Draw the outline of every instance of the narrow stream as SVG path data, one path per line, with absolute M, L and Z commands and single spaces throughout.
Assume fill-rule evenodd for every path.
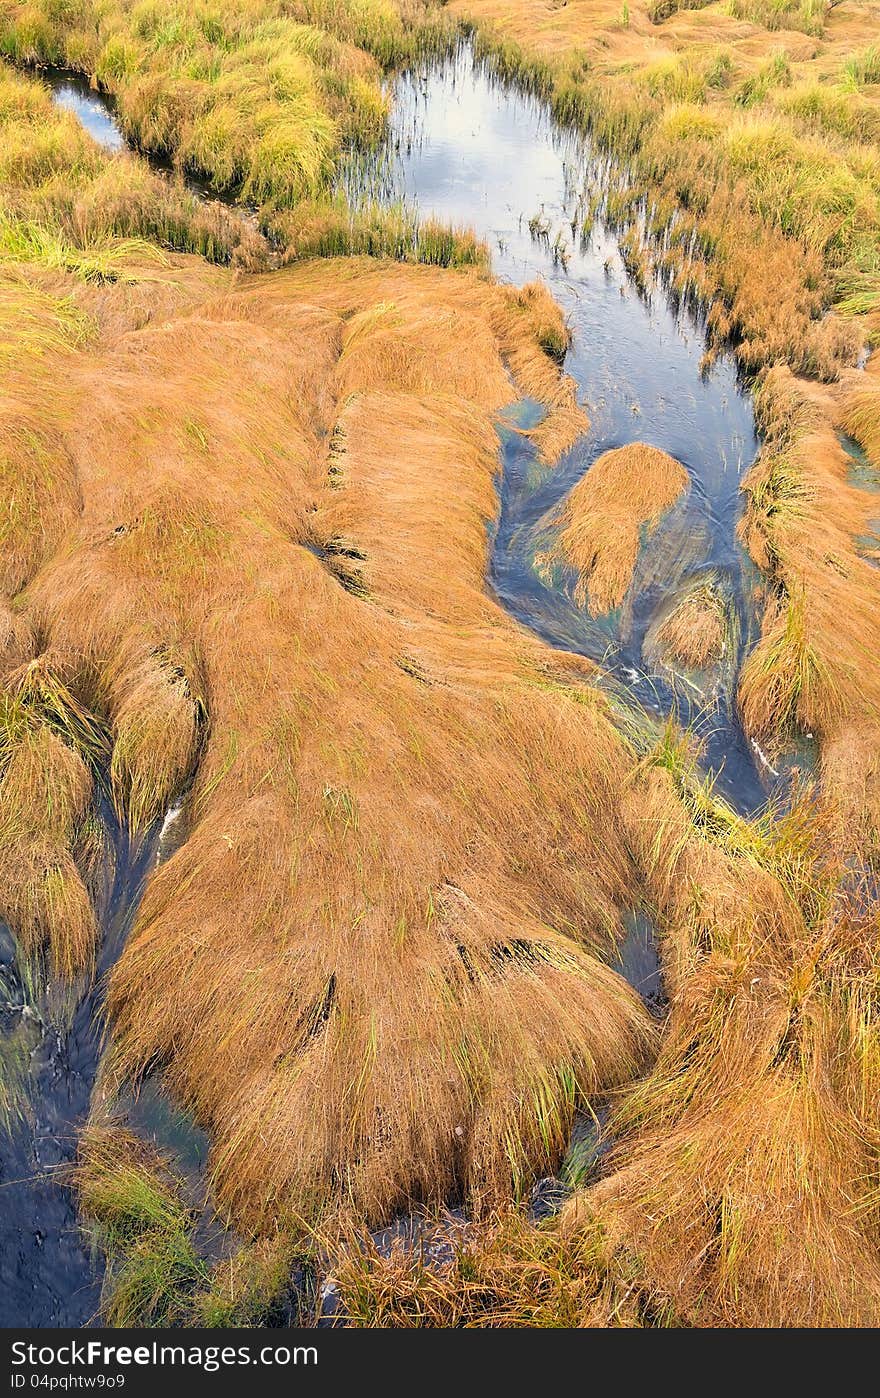
M 753 569 L 735 537 L 741 479 L 759 450 L 751 399 L 740 383 L 732 356 L 720 357 L 707 372 L 701 363 L 706 347 L 701 323 L 660 286 L 642 295 L 626 272 L 617 236 L 598 216 L 583 238 L 582 213 L 605 168 L 582 136 L 561 130 L 541 103 L 497 79 L 464 47 L 454 59 L 426 73 L 405 76 L 396 83 L 391 136 L 384 159 L 355 173 L 353 193 L 404 199 L 424 214 L 473 228 L 489 245 L 496 276 L 517 284 L 543 278 L 564 310 L 573 338 L 564 365 L 592 422 L 589 433 L 551 470 L 541 468 L 528 441 L 513 429 L 503 432 L 500 515 L 493 541 L 489 581 L 509 613 L 551 643 L 597 659 L 634 706 L 657 717 L 673 711 L 705 744 L 705 764 L 723 794 L 745 813 L 764 805 L 772 778 L 741 730 L 735 710 L 735 680 L 742 651 L 754 634 Z M 685 498 L 667 514 L 640 554 L 631 595 L 617 613 L 595 621 L 572 601 L 570 587 L 540 578 L 533 561 L 549 516 L 602 451 L 639 441 L 664 449 L 685 464 L 692 482 Z M 679 675 L 652 667 L 642 650 L 650 626 L 688 586 L 711 574 L 733 616 L 730 653 L 716 675 Z M 529 404 L 522 404 L 510 427 L 529 424 Z
M 773 778 L 744 737 L 735 713 L 734 688 L 740 653 L 754 633 L 751 567 L 735 540 L 740 481 L 758 449 L 752 407 L 729 356 L 703 372 L 704 338 L 698 320 L 660 287 L 642 295 L 628 278 L 615 232 L 598 218 L 582 238 L 578 213 L 604 169 L 583 138 L 562 132 L 539 103 L 492 78 L 465 47 L 445 64 L 396 80 L 390 140 L 378 158 L 346 170 L 349 191 L 407 202 L 450 223 L 473 227 L 490 245 L 495 274 L 518 285 L 542 277 L 565 310 L 573 340 L 564 364 L 592 421 L 589 433 L 552 469 L 541 468 L 527 439 L 514 429 L 536 420 L 537 404 L 521 403 L 502 428 L 501 507 L 491 546 L 490 584 L 509 613 L 549 642 L 601 660 L 612 686 L 633 706 L 657 718 L 673 711 L 700 734 L 720 789 L 743 812 L 764 804 Z M 95 991 L 81 1004 L 69 1037 L 43 1032 L 31 1056 L 35 1119 L 0 1144 L 0 1188 L 4 1226 L 0 1249 L 0 1325 L 83 1325 L 94 1315 L 100 1279 L 83 1246 L 70 1197 L 52 1177 L 71 1157 L 77 1128 L 84 1118 L 97 1064 L 101 993 Z M 601 452 L 636 440 L 663 448 L 685 464 L 692 486 L 641 550 L 631 596 L 618 612 L 597 622 L 573 603 L 567 580 L 542 581 L 533 564 L 549 514 Z M 647 663 L 643 647 L 650 627 L 677 591 L 710 573 L 724 594 L 734 620 L 729 655 L 713 675 L 677 675 Z M 76 113 L 95 139 L 112 151 L 125 145 L 110 103 L 69 72 L 43 71 L 58 104 Z M 123 849 L 107 908 L 103 971 L 120 951 L 152 853 L 132 860 Z M 648 927 L 635 918 L 619 967 L 649 1000 L 658 993 L 657 962 Z M 146 1093 L 143 1125 L 159 1135 L 180 1132 L 180 1122 L 164 1120 L 165 1104 Z M 191 1133 L 189 1142 L 197 1157 L 207 1143 Z

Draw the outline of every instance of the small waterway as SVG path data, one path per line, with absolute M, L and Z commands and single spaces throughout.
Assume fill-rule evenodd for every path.
M 425 73 L 405 76 L 395 86 L 391 136 L 386 151 L 371 169 L 356 168 L 354 193 L 412 203 L 422 215 L 473 228 L 489 246 L 495 275 L 515 284 L 544 279 L 564 311 L 573 337 L 564 365 L 591 420 L 590 431 L 551 469 L 542 469 L 529 442 L 517 429 L 535 420 L 535 406 L 524 402 L 502 430 L 501 509 L 493 539 L 489 578 L 496 595 L 512 615 L 552 645 L 576 651 L 600 662 L 631 705 L 656 718 L 672 712 L 705 743 L 705 767 L 716 776 L 718 789 L 742 812 L 763 806 L 774 778 L 743 734 L 735 709 L 735 681 L 742 653 L 755 634 L 754 571 L 736 539 L 741 479 L 759 450 L 752 405 L 730 354 L 704 367 L 705 339 L 699 317 L 659 285 L 640 292 L 628 274 L 616 231 L 591 210 L 609 170 L 582 135 L 561 130 L 543 104 L 495 77 L 464 47 L 453 59 Z M 597 620 L 573 602 L 571 585 L 543 578 L 534 563 L 548 519 L 592 463 L 605 450 L 639 441 L 661 448 L 685 464 L 691 488 L 642 545 L 631 592 L 620 610 Z M 729 607 L 731 622 L 728 654 L 714 675 L 692 675 L 653 665 L 644 651 L 647 636 L 672 600 L 710 575 Z
M 92 89 L 87 79 L 80 74 L 64 69 L 49 67 L 40 70 L 40 77 L 50 88 L 55 104 L 63 110 L 72 112 L 92 138 L 105 149 L 114 152 L 125 148 L 126 142 L 107 98 Z
M 352 191 L 385 200 L 403 199 L 424 215 L 471 227 L 490 245 L 494 273 L 517 285 L 542 277 L 566 312 L 573 339 L 564 364 L 592 421 L 589 431 L 552 470 L 541 467 L 520 428 L 537 420 L 537 404 L 522 402 L 501 427 L 500 514 L 492 536 L 489 584 L 511 615 L 550 643 L 601 661 L 611 687 L 635 710 L 658 721 L 671 712 L 698 731 L 718 787 L 738 809 L 749 813 L 767 801 L 774 778 L 746 740 L 736 716 L 734 689 L 741 653 L 755 632 L 752 570 L 736 540 L 740 482 L 758 450 L 752 406 L 729 355 L 704 368 L 705 342 L 699 318 L 658 285 L 641 292 L 628 276 L 617 235 L 598 215 L 583 236 L 583 211 L 606 171 L 583 137 L 561 131 L 540 103 L 492 77 L 465 46 L 450 61 L 395 81 L 392 126 L 386 148 L 368 165 L 351 166 L 344 175 Z M 35 1023 L 31 1053 L 32 1117 L 0 1144 L 0 1189 L 5 1223 L 0 1254 L 0 1325 L 83 1325 L 94 1315 L 99 1289 L 98 1264 L 86 1254 L 69 1193 L 58 1187 L 58 1170 L 71 1161 L 77 1129 L 85 1118 L 99 1058 L 101 982 L 80 1004 L 68 1035 Z M 595 620 L 575 604 L 567 580 L 541 578 L 534 560 L 547 519 L 600 453 L 638 440 L 659 447 L 681 460 L 690 475 L 690 489 L 642 547 L 631 594 L 616 614 Z M 672 597 L 710 574 L 724 595 L 732 617 L 728 655 L 712 675 L 680 675 L 648 661 L 645 639 Z M 116 830 L 118 862 L 105 907 L 102 974 L 120 952 L 159 838 L 133 856 Z M 74 74 L 47 69 L 41 74 L 59 105 L 75 113 L 98 142 L 113 152 L 125 145 L 111 103 Z M 154 1084 L 131 1107 L 136 1123 L 196 1172 L 204 1169 L 205 1140 L 172 1111 Z M 634 914 L 618 967 L 651 1004 L 662 994 L 650 926 Z M 594 1150 L 596 1132 L 587 1122 L 574 1144 L 582 1156 Z M 12 988 L 8 1014 L 22 1018 L 24 996 Z M 1 954 L 12 983 L 11 945 Z

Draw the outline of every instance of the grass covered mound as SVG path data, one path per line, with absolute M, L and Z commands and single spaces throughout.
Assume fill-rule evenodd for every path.
M 740 532 L 754 559 L 769 577 L 761 638 L 748 657 L 740 678 L 740 702 L 746 729 L 773 750 L 796 733 L 814 736 L 820 746 L 823 785 L 840 810 L 838 838 L 868 863 L 880 844 L 880 676 L 877 659 L 880 649 L 876 567 L 878 506 L 876 492 L 852 474 L 853 461 L 834 428 L 841 421 L 870 440 L 867 423 L 852 421 L 852 404 L 867 402 L 876 375 L 850 376 L 833 395 L 796 379 L 781 366 L 767 375 L 756 402 L 767 439 L 764 448 L 745 481 L 746 505 Z
M 5 674 L 10 701 L 28 709 L 29 734 L 11 732 L 1 790 L 35 819 L 16 833 L 17 900 L 4 909 L 29 954 L 42 937 L 54 974 L 88 969 L 91 953 L 77 918 L 42 889 L 43 857 L 20 858 L 48 839 L 82 906 L 87 880 L 77 858 L 77 834 L 96 769 L 130 828 L 142 830 L 183 798 L 184 844 L 150 878 L 132 934 L 109 982 L 110 1076 L 133 1077 L 160 1061 L 170 1090 L 212 1131 L 215 1198 L 250 1224 L 348 1206 L 374 1220 L 415 1196 L 439 1200 L 460 1187 L 480 1206 L 515 1196 L 564 1151 L 575 1105 L 630 1075 L 643 1060 L 653 1031 L 636 994 L 606 966 L 635 877 L 614 803 L 630 761 L 597 696 L 566 690 L 566 664 L 518 631 L 485 592 L 486 526 L 495 513 L 496 411 L 526 391 L 570 418 L 573 388 L 537 343 L 553 304 L 545 294 L 508 291 L 470 274 L 352 260 L 306 264 L 248 282 L 185 259 L 168 263 L 163 276 L 180 284 L 180 311 L 165 310 L 140 329 L 113 329 L 126 285 L 82 292 L 99 326 L 91 346 L 64 359 L 64 391 L 43 404 L 44 448 L 30 457 L 14 443 L 17 571 L 7 599 L 17 630 Z M 29 697 L 34 673 L 62 716 L 87 715 L 108 744 L 106 761 Z M 36 814 L 57 751 L 76 772 L 68 810 Z M 39 376 L 6 393 L 5 411 L 27 416 Z
M 536 560 L 542 571 L 562 562 L 578 574 L 573 596 L 579 606 L 588 606 L 595 616 L 620 607 L 633 579 L 643 529 L 649 533 L 689 486 L 687 470 L 667 453 L 646 444 L 635 443 L 603 453 L 575 485 L 550 524 L 556 536 L 549 550 L 540 554 Z
M 649 756 L 632 810 L 635 849 L 648 861 L 670 1008 L 660 1053 L 649 1073 L 619 1095 L 606 1132 L 615 1147 L 557 1217 L 535 1228 L 518 1212 L 481 1225 L 440 1226 L 438 1263 L 431 1264 L 431 1238 L 383 1256 L 363 1238 L 345 1251 L 332 1268 L 346 1315 L 357 1325 L 814 1327 L 875 1326 L 880 1312 L 880 1262 L 876 1193 L 878 1036 L 873 994 L 880 960 L 877 919 L 832 856 L 822 810 L 807 799 L 784 815 L 747 824 L 694 779 L 686 754 L 673 742 Z

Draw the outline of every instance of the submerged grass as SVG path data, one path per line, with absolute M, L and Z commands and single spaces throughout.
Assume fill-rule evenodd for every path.
M 192 1324 L 198 1327 L 213 1328 L 249 1328 L 280 1324 L 309 1324 L 314 1317 L 314 1285 L 310 1258 L 287 1237 L 276 1234 L 241 1246 L 232 1256 L 214 1265 L 208 1286 L 194 1295 L 191 1306 Z
M 106 1259 L 100 1311 L 102 1322 L 115 1328 L 150 1327 L 244 1328 L 311 1318 L 309 1307 L 308 1259 L 282 1234 L 243 1243 L 218 1261 L 208 1263 L 197 1249 L 198 1210 L 188 1201 L 188 1186 L 165 1155 L 111 1117 L 88 1126 L 81 1136 L 76 1163 L 68 1179 L 78 1196 L 87 1236 Z
M 717 579 L 710 576 L 699 581 L 682 595 L 666 613 L 654 631 L 652 641 L 668 661 L 677 662 L 688 669 L 703 670 L 720 661 L 729 645 L 732 626 L 729 609 L 719 588 Z
M 22 1024 L 11 1026 L 4 1024 L 0 1033 L 0 1137 L 10 1134 L 30 1116 L 30 1048 Z

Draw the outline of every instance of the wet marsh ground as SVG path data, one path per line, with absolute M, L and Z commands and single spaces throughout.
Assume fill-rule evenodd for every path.
M 237 286 L 176 260 L 163 291 L 137 268 L 125 296 L 76 288 L 126 281 L 144 247 L 96 264 L 71 251 L 77 228 L 53 189 L 42 205 L 68 221 L 38 294 L 89 306 L 109 387 L 95 430 L 109 440 L 126 423 L 125 495 L 104 495 L 75 399 L 60 429 L 99 533 L 62 525 L 121 633 L 88 627 L 59 555 L 37 556 L 26 526 L 16 535 L 28 584 L 10 615 L 9 645 L 28 655 L 17 614 L 39 618 L 39 645 L 83 686 L 116 744 L 110 789 L 122 812 L 157 832 L 182 798 L 186 816 L 109 984 L 111 1036 L 76 1181 L 112 1270 L 103 1305 L 121 1323 L 265 1323 L 292 1275 L 313 1275 L 297 1237 L 310 1226 L 324 1251 L 413 1201 L 463 1200 L 475 1220 L 526 1196 L 536 1172 L 557 1168 L 574 1131 L 570 1203 L 544 1226 L 504 1217 L 437 1244 L 442 1265 L 424 1269 L 404 1247 L 353 1244 L 334 1284 L 354 1323 L 821 1324 L 870 1322 L 880 1285 L 870 1241 L 877 919 L 863 878 L 875 832 L 870 640 L 873 373 L 847 378 L 848 332 L 817 329 L 845 369 L 830 390 L 774 370 L 758 393 L 764 450 L 742 374 L 753 303 L 722 325 L 699 227 L 665 211 L 666 192 L 629 195 L 601 140 L 559 129 L 546 107 L 444 36 L 429 67 L 416 63 L 388 89 L 390 119 L 333 178 L 349 202 L 315 206 L 302 242 L 297 199 L 258 214 L 280 260 L 312 251 L 386 251 L 393 221 L 402 260 L 483 265 L 520 290 L 496 295 L 484 272 L 432 273 L 353 263 L 325 278 L 318 265 Z M 94 1273 L 75 1232 L 72 1196 L 42 1178 L 42 1137 L 70 1162 L 96 1070 L 100 986 L 46 1070 L 37 1049 L 37 1116 L 3 1166 L 23 1245 L 3 1251 L 12 1300 L 33 1323 L 89 1318 L 97 1301 Z M 603 522 L 637 545 L 620 606 L 589 601 L 596 561 L 542 563 L 596 462 L 643 441 L 683 463 L 687 487 L 667 509 Z M 126 335 L 165 366 L 163 341 L 188 345 L 187 306 L 198 307 L 219 364 L 251 335 L 267 352 L 220 414 L 210 366 L 193 358 L 196 416 L 165 403 L 174 443 L 131 404 L 157 387 L 128 377 Z M 237 588 L 265 639 L 250 679 L 270 695 L 267 726 L 242 725 L 218 624 Z M 815 609 L 830 559 L 857 599 L 865 698 L 855 712 L 835 698 L 854 663 L 847 635 L 829 652 L 827 617 Z M 292 596 L 310 579 L 325 603 L 323 640 L 250 595 L 269 564 L 253 523 L 278 545 Z M 422 1051 L 403 1088 L 392 1065 L 410 1021 L 379 985 L 407 969 L 413 1015 L 438 1027 L 437 1056 L 456 1040 L 454 1077 L 442 1085 Z M 113 110 L 55 71 L 55 98 L 116 150 Z M 215 963 L 218 947 L 234 960 L 245 924 L 262 947 L 258 976 L 237 1004 Z M 206 513 L 186 495 L 217 431 L 234 463 L 234 493 L 218 474 Z M 126 568 L 145 585 L 138 534 L 156 550 L 147 651 L 133 630 Z M 552 58 L 541 76 L 486 29 L 477 44 L 563 109 Z M 850 301 L 867 295 L 865 204 L 840 245 Z M 290 848 L 309 877 L 339 893 L 312 900 L 309 936 L 281 867 Z M 192 247 L 207 237 L 201 198 L 185 210 L 162 157 L 159 189 Z M 222 1267 L 200 1222 L 205 1180 L 231 1227 Z M 272 677 L 293 634 L 308 677 L 295 704 Z M 256 881 L 285 925 L 285 952 L 239 899 Z M 395 770 L 407 772 L 393 824 L 384 824 L 388 746 L 405 734 Z M 291 359 L 301 411 L 283 424 L 275 374 L 279 355 Z M 100 1136 L 106 1083 L 139 1137 Z M 341 939 L 366 876 L 374 898 L 353 923 L 371 934 L 355 957 Z M 210 990 L 200 1004 L 181 918 L 207 930 L 196 951 Z M 596 1155 L 587 1115 L 624 1083 Z M 184 573 L 204 585 L 213 576 L 205 622 L 188 615 Z M 160 493 L 140 495 L 139 455 L 158 448 Z M 360 675 L 365 712 L 354 715 L 337 694 L 338 675 Z M 143 878 L 122 860 L 116 909 L 133 907 Z M 32 937 L 65 935 L 52 906 L 29 912 Z M 282 326 L 292 314 L 316 361 L 306 369 Z M 242 444 L 259 408 L 260 451 L 240 476 Z M 279 983 L 300 1016 L 293 1036 L 277 1022 Z M 267 833 L 255 863 L 236 805 Z M 314 1077 L 323 1083 L 324 1132 L 302 1133 L 314 1115 Z M 227 883 L 228 910 L 201 887 L 205 868 Z M 699 763 L 666 720 L 671 714 L 701 740 Z M 101 534 L 122 512 L 120 551 L 104 556 Z M 431 530 L 454 551 L 451 573 L 424 543 Z M 344 1173 L 352 1217 L 326 1211 Z M 113 84 L 116 104 L 140 100 L 128 73 Z M 275 1124 L 267 1155 L 253 1116 L 268 1109 Z M 246 584 L 223 544 L 245 539 Z M 645 88 L 676 96 L 680 65 Z M 869 121 L 871 68 L 852 76 Z M 46 261 L 30 231 L 13 256 Z M 242 240 L 217 213 L 216 248 Z M 820 792 L 791 785 L 799 769 L 823 779 Z M 344 6 L 321 21 L 352 38 Z M 220 1091 L 208 1049 L 237 1085 Z M 253 222 L 239 264 L 260 256 Z M 569 327 L 530 282 L 547 282 Z M 287 1159 L 285 1131 L 303 1140 L 301 1159 Z M 854 1189 L 865 1224 L 843 1220 Z M 366 674 L 361 641 L 387 668 Z M 71 57 L 43 35 L 37 56 Z M 413 983 L 410 956 L 437 978 Z M 822 518 L 821 556 L 807 538 Z M 88 179 L 110 178 L 89 154 Z

